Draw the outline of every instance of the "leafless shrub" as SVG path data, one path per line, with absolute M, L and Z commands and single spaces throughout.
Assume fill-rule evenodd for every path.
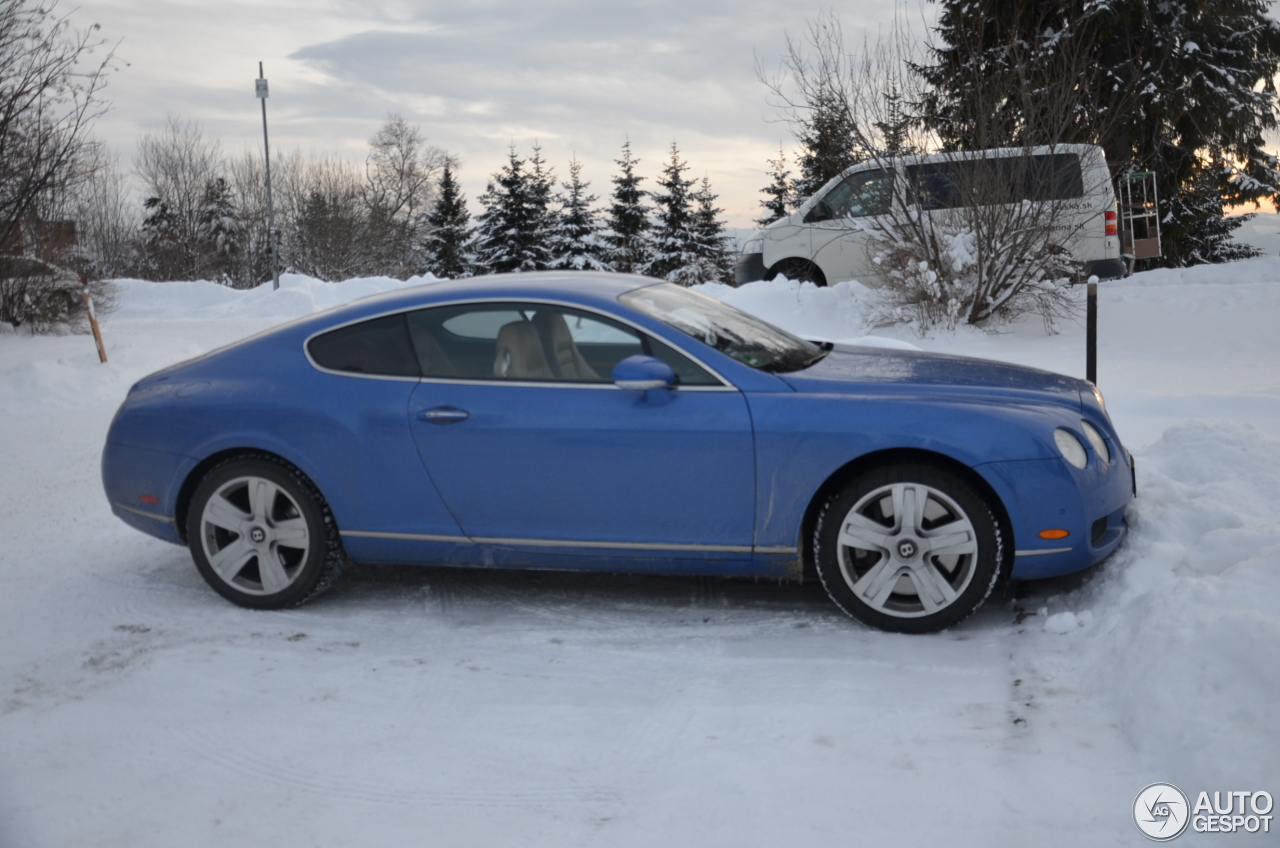
M 44 331 L 77 318 L 83 300 L 72 287 L 76 274 L 67 267 L 74 260 L 75 224 L 66 218 L 70 196 L 94 174 L 98 161 L 88 126 L 107 108 L 101 96 L 112 61 L 111 51 L 93 27 L 79 31 L 50 1 L 32 4 L 19 0 L 0 1 L 0 321 Z

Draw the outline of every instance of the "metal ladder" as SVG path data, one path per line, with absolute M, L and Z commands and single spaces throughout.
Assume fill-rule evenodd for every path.
M 1162 252 L 1156 176 L 1152 171 L 1139 171 L 1118 177 L 1117 185 L 1122 258 L 1127 259 L 1129 275 L 1133 273 L 1137 260 L 1160 257 Z

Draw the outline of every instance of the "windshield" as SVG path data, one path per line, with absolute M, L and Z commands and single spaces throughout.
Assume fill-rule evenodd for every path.
M 714 299 L 668 283 L 663 283 L 631 291 L 618 298 L 624 305 L 653 317 L 674 328 L 753 368 L 774 373 L 795 371 L 805 368 L 822 358 L 826 352 L 815 344 L 798 338 L 757 318 Z

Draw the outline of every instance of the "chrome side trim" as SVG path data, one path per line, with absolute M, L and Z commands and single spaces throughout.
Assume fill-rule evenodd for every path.
M 402 533 L 374 531 L 340 531 L 340 535 L 346 537 L 355 537 L 418 541 L 429 541 L 450 542 L 462 544 L 474 544 L 470 538 L 462 536 Z
M 490 537 L 470 537 L 448 535 L 342 530 L 340 536 L 415 541 L 447 542 L 463 544 L 518 545 L 533 547 L 580 548 L 618 550 L 642 550 L 684 552 L 704 552 L 749 553 L 753 552 L 752 546 L 728 546 L 697 544 L 683 544 L 536 539 Z M 757 552 L 795 554 L 796 548 L 755 548 Z
M 480 537 L 475 537 L 474 541 L 480 544 L 509 545 L 521 545 L 535 547 L 589 548 L 617 550 L 622 549 L 685 552 L 707 552 L 752 553 L 752 546 L 727 546 L 692 544 L 645 543 L 637 542 L 603 542 L 587 541 Z
M 122 504 L 118 502 L 111 502 L 114 507 L 148 518 L 167 523 L 173 524 L 175 519 L 171 516 L 160 515 Z
M 457 378 L 424 377 L 417 381 L 422 383 L 456 385 L 551 388 L 600 389 L 619 391 L 638 391 L 623 389 L 614 383 L 506 380 L 497 378 L 489 379 Z M 739 392 L 736 388 L 724 385 L 677 385 L 672 389 L 681 393 L 696 392 Z M 328 372 L 350 376 L 369 376 L 359 374 L 343 372 Z
M 1021 550 L 1015 550 L 1015 556 L 1035 556 L 1062 553 L 1069 552 L 1074 549 L 1070 547 L 1062 547 L 1064 548 Z
M 753 550 L 757 553 L 775 555 L 793 555 L 797 553 L 797 547 L 773 546 L 756 546 Z

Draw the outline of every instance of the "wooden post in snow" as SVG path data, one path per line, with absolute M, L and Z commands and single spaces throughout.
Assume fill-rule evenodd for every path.
M 83 294 L 87 309 L 89 321 L 96 345 L 100 363 L 107 363 L 107 357 L 104 344 L 99 327 L 90 293 L 85 280 L 82 275 L 79 279 L 80 284 L 84 287 Z

